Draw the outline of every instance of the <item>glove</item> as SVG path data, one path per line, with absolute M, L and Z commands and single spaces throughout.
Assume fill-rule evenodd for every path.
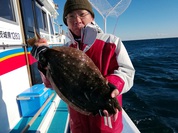
M 110 88 L 110 93 L 111 93 L 116 89 L 118 88 L 116 86 L 109 82 L 108 81 L 108 85 Z M 99 115 L 102 116 L 106 116 L 103 111 L 104 110 L 99 110 Z
M 42 46 L 36 47 L 38 46 L 34 45 L 31 51 L 31 55 L 40 63 L 43 68 L 45 68 L 47 65 L 48 64 L 46 60 L 43 55 L 46 51 L 48 49 L 50 49 L 46 46 Z
M 110 88 L 111 93 L 113 90 L 117 89 L 117 87 L 111 83 L 109 82 L 108 81 L 108 85 Z

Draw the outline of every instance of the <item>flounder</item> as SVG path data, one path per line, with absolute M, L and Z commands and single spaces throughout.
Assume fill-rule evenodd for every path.
M 91 114 L 95 115 L 104 110 L 107 110 L 109 114 L 114 114 L 116 113 L 116 109 L 121 110 L 121 108 L 116 98 L 111 98 L 111 92 L 114 90 L 109 87 L 108 82 L 102 75 L 98 68 L 97 67 L 89 57 L 82 51 L 75 48 L 69 47 L 61 46 L 59 47 L 55 47 L 47 49 L 43 54 L 41 58 L 43 58 L 48 62 L 47 69 L 47 73 L 46 75 L 50 82 L 53 88 L 62 100 L 64 101 L 71 107 L 77 111 L 83 114 L 87 115 Z

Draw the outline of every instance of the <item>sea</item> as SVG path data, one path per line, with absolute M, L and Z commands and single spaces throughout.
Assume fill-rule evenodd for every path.
M 127 113 L 139 129 L 141 133 L 178 133 L 178 38 L 164 38 L 162 39 L 135 40 L 133 41 L 123 41 L 124 44 L 129 54 L 133 64 L 136 71 L 134 80 L 134 84 L 130 91 L 124 94 L 123 95 L 123 107 Z

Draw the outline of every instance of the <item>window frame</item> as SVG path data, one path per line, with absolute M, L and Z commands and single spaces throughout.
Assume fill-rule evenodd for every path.
M 13 20 L 12 20 L 5 18 L 4 18 L 0 16 L 0 21 L 1 21 L 13 24 L 18 25 L 19 23 L 17 16 L 18 13 L 17 4 L 15 0 L 9 0 L 10 2 L 11 8 L 12 10 Z M 6 1 L 7 1 L 8 0 L 6 0 Z
M 35 6 L 36 10 L 35 8 L 36 13 L 36 17 L 41 19 L 40 22 L 42 22 L 42 25 L 40 26 L 37 18 L 37 23 L 40 31 L 46 33 L 44 32 L 48 33 L 49 31 L 48 22 L 47 15 L 48 13 L 44 10 L 43 10 L 41 5 L 38 4 L 38 2 L 35 2 Z M 37 10 L 41 11 L 40 12 L 40 15 L 39 12 Z

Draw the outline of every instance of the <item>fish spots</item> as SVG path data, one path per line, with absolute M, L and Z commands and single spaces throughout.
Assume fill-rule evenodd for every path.
M 95 89 L 91 86 L 90 89 L 91 90 Z
M 110 96 L 110 88 L 107 86 L 106 81 L 97 67 L 89 57 L 83 52 L 79 50 L 74 48 L 64 47 L 58 47 L 56 48 L 48 49 L 48 55 L 45 55 L 45 57 L 49 57 L 47 59 L 51 68 L 49 68 L 50 73 L 52 79 L 50 79 L 50 82 L 54 82 L 54 86 L 55 84 L 57 88 L 62 94 L 62 96 L 58 94 L 63 100 L 76 110 L 84 114 L 93 113 L 95 116 L 99 109 L 104 110 L 102 109 L 107 108 L 110 114 L 114 114 L 115 112 L 114 108 L 118 108 L 118 104 L 116 99 L 112 99 L 108 96 Z M 110 99 L 112 100 L 107 100 Z
M 83 62 L 87 60 L 85 58 L 81 58 L 81 62 L 82 60 Z
M 62 56 L 65 57 L 66 57 L 66 54 L 63 53 Z
M 71 83 L 75 82 L 74 81 L 74 80 L 70 78 L 69 81 Z
M 64 72 L 63 75 L 66 76 L 68 74 Z
M 83 61 L 82 63 L 80 63 L 79 67 L 83 67 L 84 65 Z

